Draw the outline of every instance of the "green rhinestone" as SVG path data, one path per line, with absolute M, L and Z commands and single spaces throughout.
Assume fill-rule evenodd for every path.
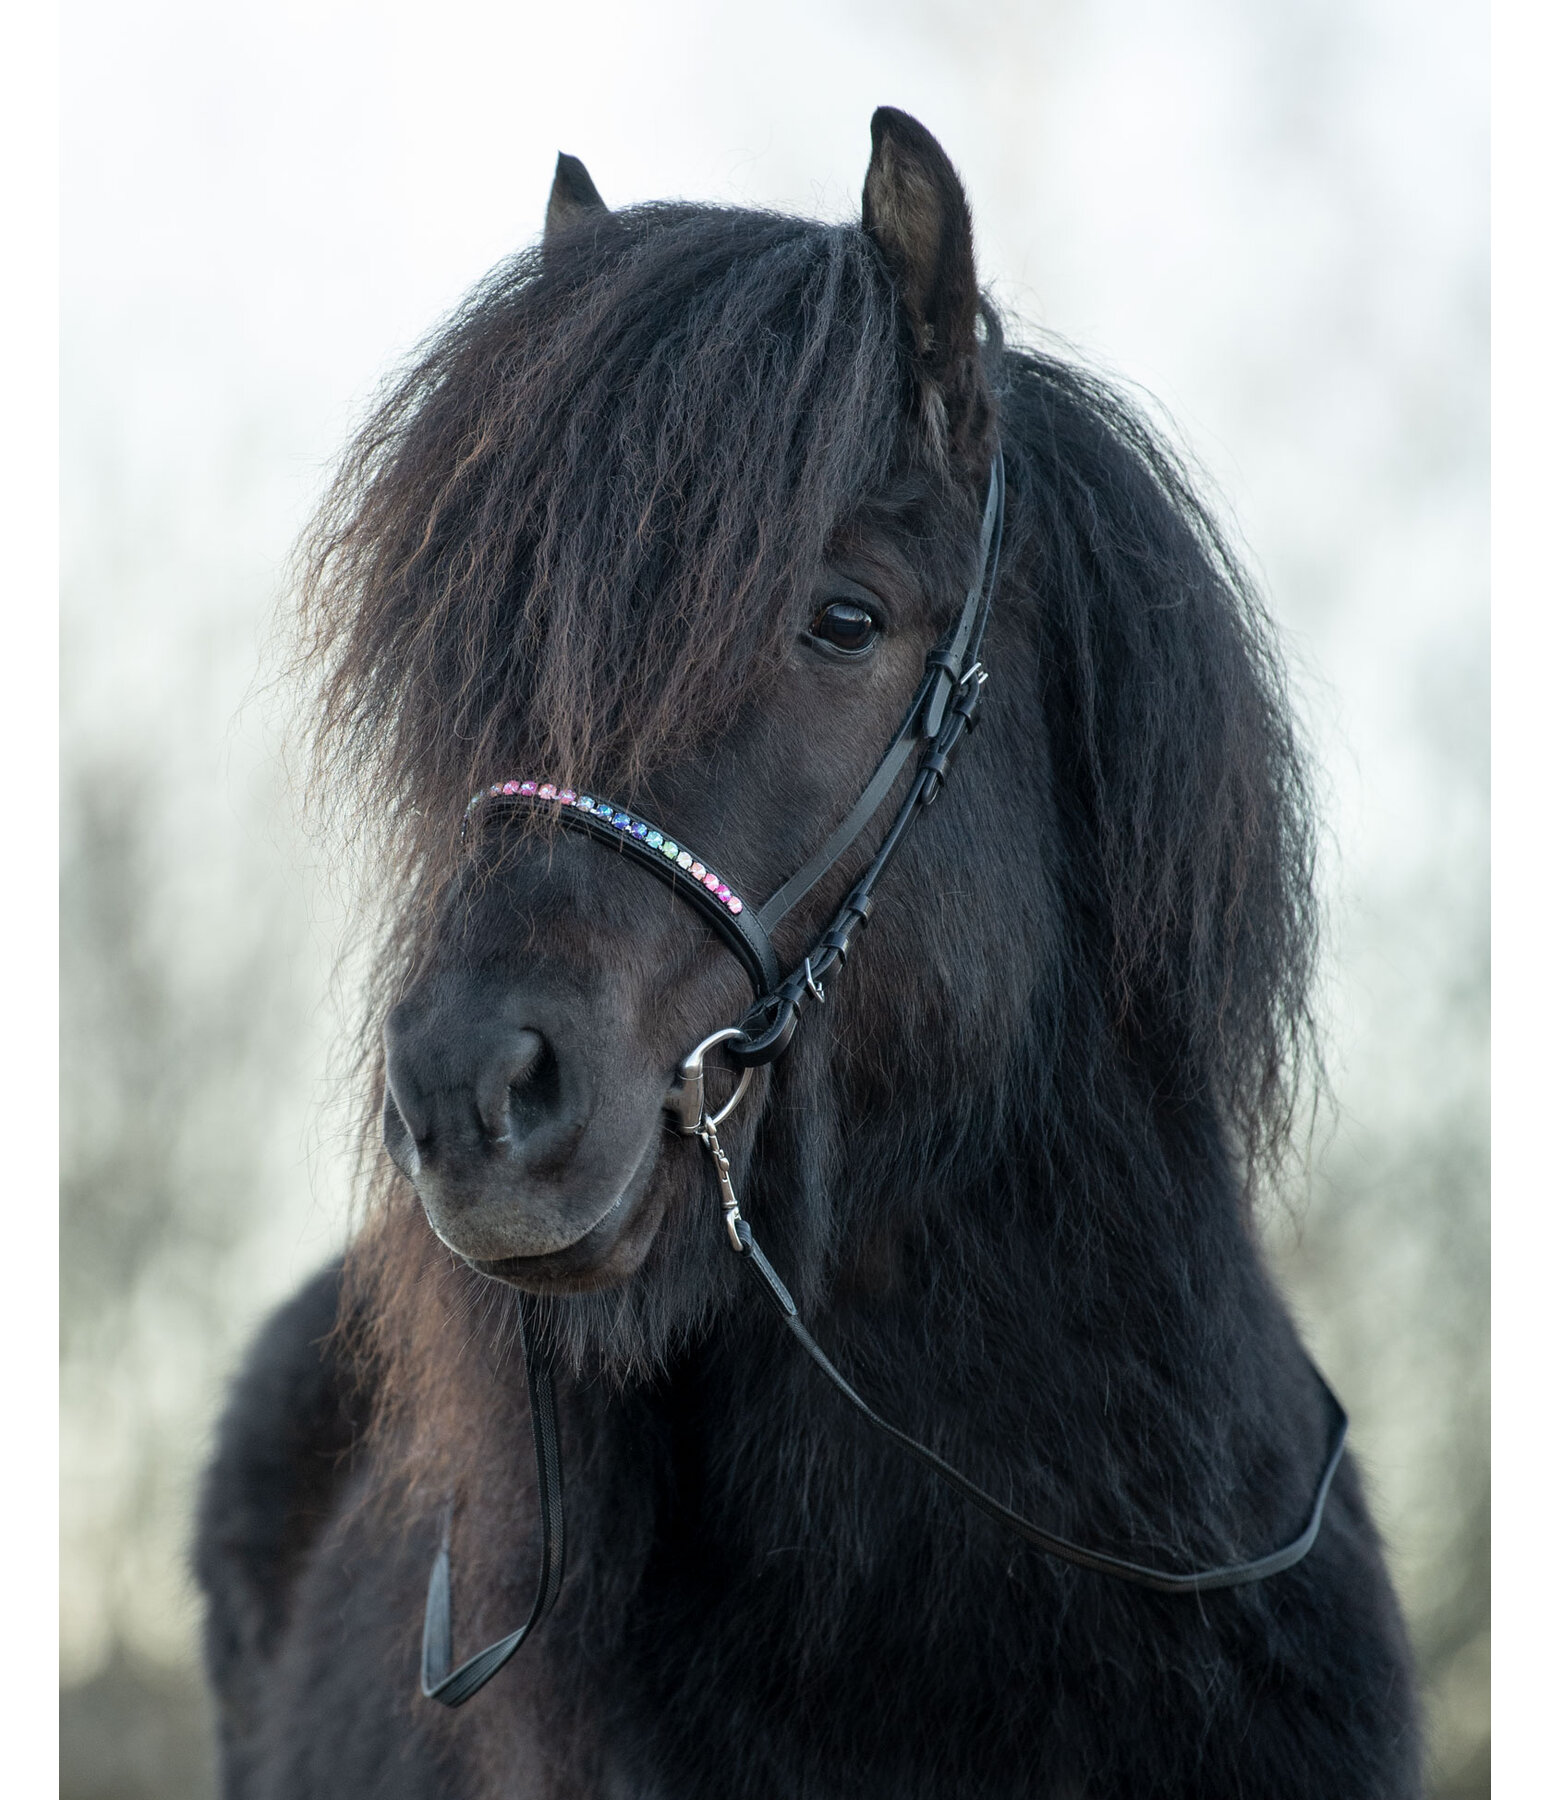
M 676 844 L 670 840 L 665 840 L 660 846 L 662 854 L 669 859 L 675 859 L 679 850 Z

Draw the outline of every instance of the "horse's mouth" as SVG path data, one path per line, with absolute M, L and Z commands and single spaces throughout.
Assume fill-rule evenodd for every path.
M 628 1219 L 622 1194 L 595 1225 L 572 1245 L 538 1256 L 513 1256 L 497 1259 L 463 1258 L 479 1274 L 537 1293 L 577 1293 L 620 1285 L 632 1276 L 655 1234 L 656 1218 L 645 1233 L 629 1228 L 643 1221 Z
M 478 1273 L 535 1293 L 579 1293 L 622 1285 L 633 1276 L 649 1249 L 662 1220 L 665 1204 L 651 1192 L 658 1141 L 646 1145 L 623 1187 L 603 1211 L 570 1242 L 539 1253 L 521 1253 L 496 1257 L 468 1255 L 439 1230 L 438 1234 Z

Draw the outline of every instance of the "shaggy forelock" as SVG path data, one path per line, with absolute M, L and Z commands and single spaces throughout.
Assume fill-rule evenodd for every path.
M 886 473 L 899 445 L 901 379 L 893 298 L 875 251 L 859 229 L 693 206 L 652 206 L 610 216 L 600 229 L 512 258 L 479 287 L 380 402 L 345 463 L 307 547 L 304 581 L 305 652 L 319 684 L 322 791 L 369 797 L 387 866 L 406 884 L 452 862 L 462 804 L 477 785 L 524 769 L 626 795 L 652 767 L 715 735 L 781 650 L 784 629 L 831 532 Z

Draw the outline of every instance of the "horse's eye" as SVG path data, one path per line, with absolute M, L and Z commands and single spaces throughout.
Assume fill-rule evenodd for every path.
M 873 615 L 862 606 L 850 601 L 836 601 L 822 608 L 810 627 L 810 635 L 842 652 L 856 654 L 868 649 L 877 637 L 880 627 Z

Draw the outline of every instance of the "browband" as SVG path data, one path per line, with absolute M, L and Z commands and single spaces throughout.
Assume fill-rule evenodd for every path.
M 464 817 L 464 831 L 477 808 L 494 801 L 525 801 L 557 807 L 562 823 L 616 848 L 624 856 L 655 873 L 700 912 L 735 953 L 749 975 L 758 996 L 771 992 L 779 982 L 779 969 L 769 936 L 760 918 L 713 869 L 651 821 L 587 794 L 530 779 L 496 784 L 472 796 Z

